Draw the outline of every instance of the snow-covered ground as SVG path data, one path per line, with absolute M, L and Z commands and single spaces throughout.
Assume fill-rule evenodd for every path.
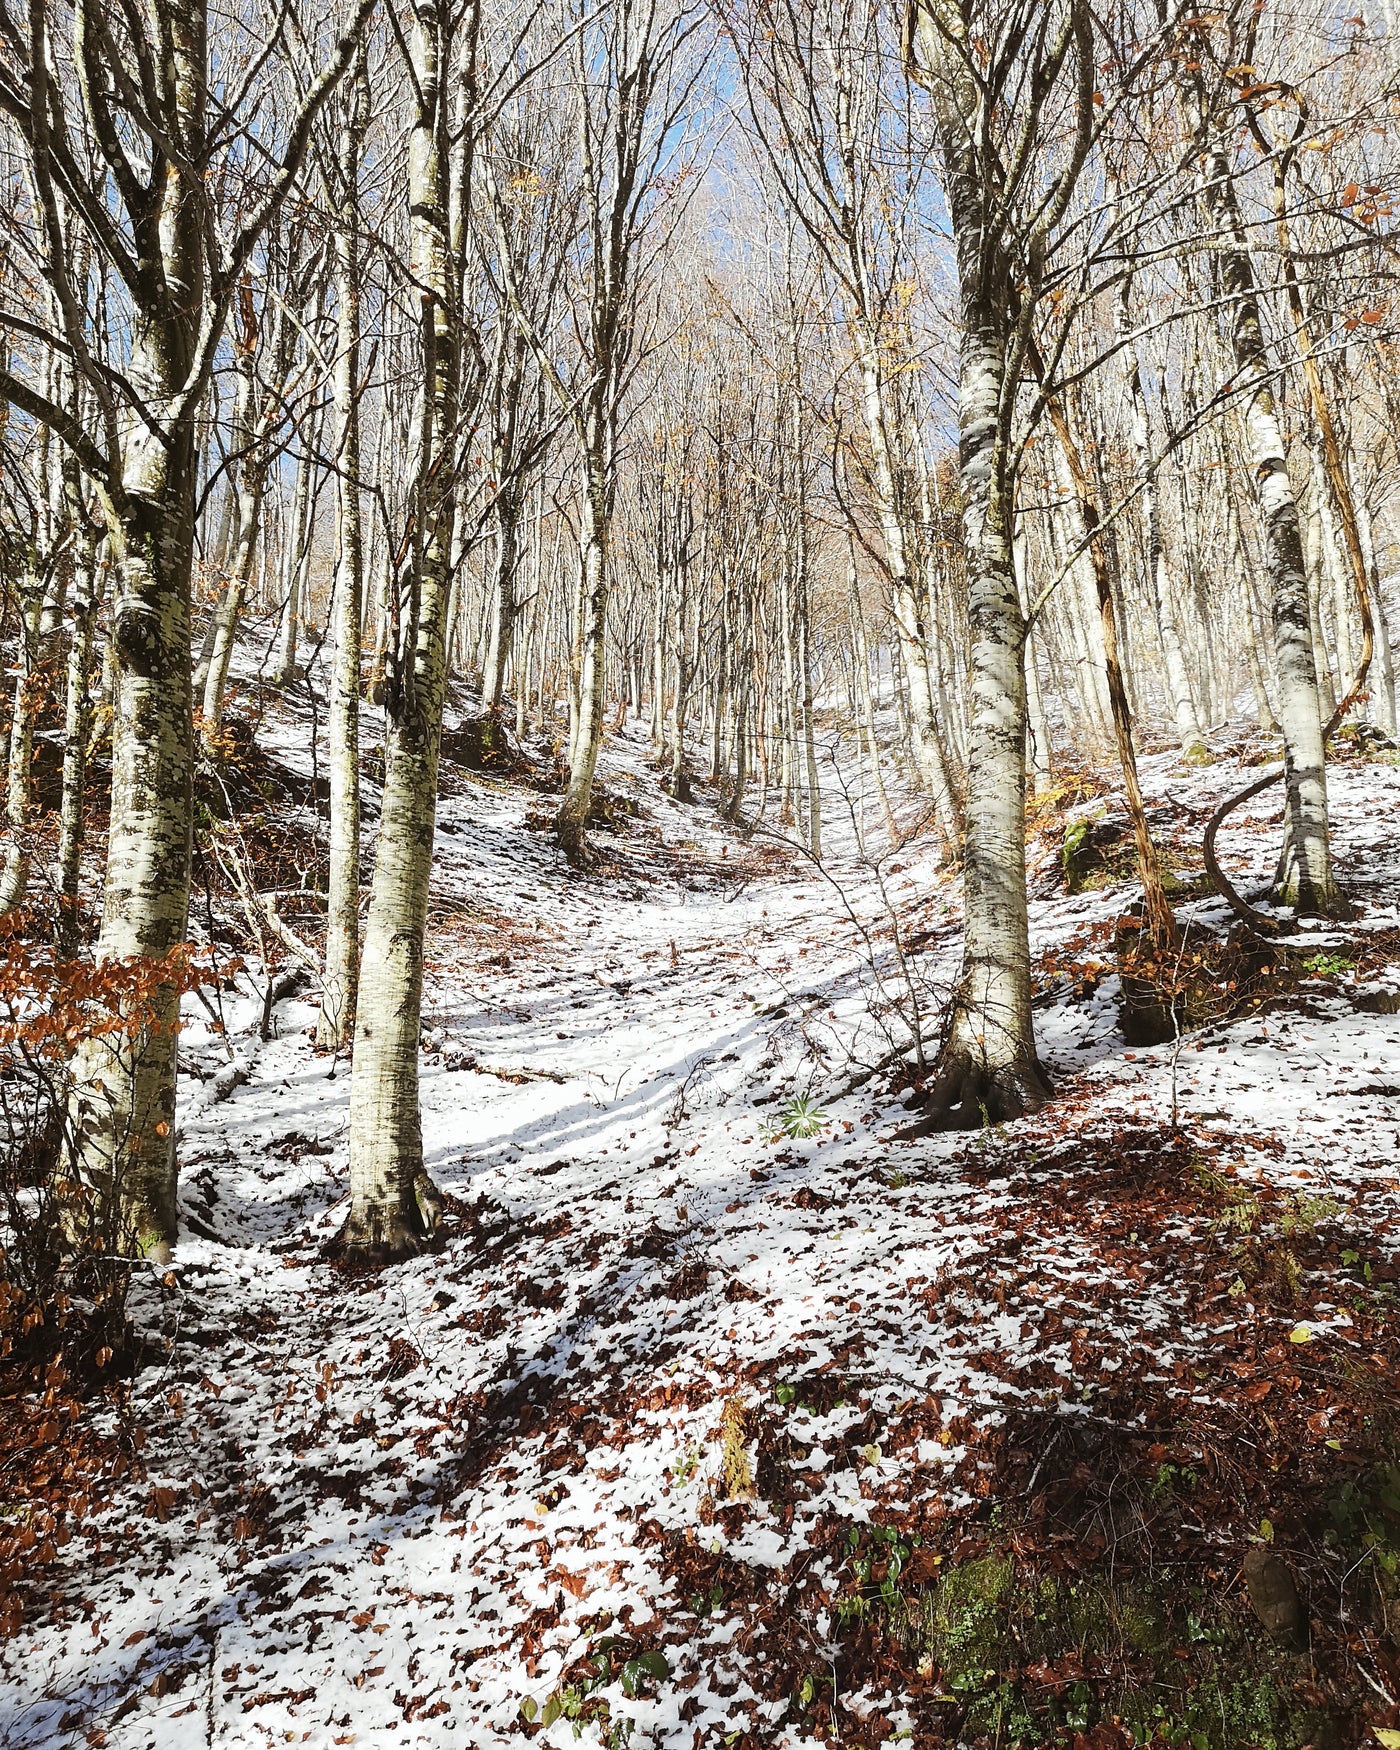
M 167 1361 L 136 1380 L 144 1475 L 119 1489 L 64 1551 L 63 1601 L 0 1650 L 0 1740 L 7 1746 L 454 1745 L 599 1742 L 631 1718 L 634 1745 L 815 1745 L 799 1674 L 837 1671 L 849 1551 L 871 1523 L 917 1524 L 929 1546 L 976 1513 L 998 1429 L 1034 1449 L 1062 1419 L 1122 1419 L 1311 1390 L 1288 1357 L 1369 1351 L 1364 1317 L 1307 1274 L 1284 1306 L 1231 1274 L 1210 1189 L 1300 1211 L 1309 1234 L 1364 1233 L 1383 1275 L 1400 1216 L 1400 1021 L 1375 994 L 1400 984 L 1396 865 L 1400 769 L 1351 763 L 1332 774 L 1339 863 L 1365 910 L 1357 924 L 1316 934 L 1323 971 L 1290 1006 L 1209 1028 L 1178 1046 L 1128 1050 L 1115 1030 L 1114 979 L 1048 981 L 1037 1024 L 1061 1096 L 1046 1115 L 986 1136 L 898 1140 L 910 1116 L 872 1067 L 904 1038 L 892 1009 L 908 992 L 889 954 L 887 903 L 840 820 L 827 821 L 828 875 L 765 833 L 750 838 L 660 794 L 637 738 L 606 756 L 603 782 L 640 802 L 640 817 L 599 838 L 602 866 L 577 876 L 525 816 L 549 805 L 533 792 L 454 772 L 442 803 L 424 1024 L 423 1115 L 428 1164 L 453 1201 L 438 1248 L 381 1274 L 335 1270 L 318 1256 L 344 1210 L 348 1068 L 313 1052 L 309 1002 L 286 1001 L 243 1086 L 209 1098 L 224 1048 L 190 1007 L 182 1149 L 185 1230 L 170 1278 L 137 1286 L 135 1316 L 172 1340 Z M 956 966 L 958 903 L 930 844 L 914 843 L 883 870 L 930 1026 Z M 1067 898 L 1047 853 L 1033 871 L 1033 948 L 1064 958 L 1124 905 L 1124 885 Z M 1146 762 L 1148 794 L 1184 835 L 1241 777 L 1234 761 L 1192 772 L 1163 755 Z M 919 1701 L 859 1688 L 841 1700 L 885 1733 L 919 1727 Z M 1266 795 L 1223 846 L 1262 882 L 1271 841 Z M 1346 1456 L 1347 1412 L 1318 1409 L 1318 1463 Z M 1152 1233 L 1117 1220 L 1128 1181 L 1162 1216 Z M 793 1131 L 797 1096 L 815 1102 L 814 1136 Z M 1201 1363 L 1231 1342 L 1232 1371 Z

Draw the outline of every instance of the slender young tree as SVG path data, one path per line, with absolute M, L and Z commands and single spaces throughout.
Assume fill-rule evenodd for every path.
M 573 315 L 578 365 L 565 373 L 530 314 L 509 249 L 499 250 L 504 291 L 563 414 L 572 424 L 578 447 L 579 597 L 575 712 L 570 735 L 568 784 L 555 821 L 559 839 L 569 857 L 580 859 L 605 719 L 606 641 L 611 584 L 609 549 L 618 485 L 619 431 L 624 395 L 642 355 L 637 325 L 641 298 L 658 258 L 661 209 L 676 202 L 686 139 L 685 118 L 704 63 L 692 46 L 707 13 L 689 0 L 610 0 L 573 22 L 571 101 L 575 106 L 582 233 Z
M 359 716 L 362 649 L 363 564 L 360 409 L 361 311 L 360 167 L 370 120 L 368 55 L 362 45 L 342 95 L 335 147 L 322 141 L 319 152 L 323 188 L 332 214 L 332 244 L 337 328 L 332 390 L 335 433 L 338 551 L 334 588 L 334 619 L 330 709 L 328 727 L 329 842 L 326 947 L 316 1042 L 324 1050 L 341 1050 L 351 1039 L 359 970 L 360 793 L 359 770 Z

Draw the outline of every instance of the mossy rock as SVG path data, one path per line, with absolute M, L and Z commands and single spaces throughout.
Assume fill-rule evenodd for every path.
M 444 730 L 441 745 L 442 760 L 471 770 L 504 772 L 514 765 L 516 756 L 499 715 L 489 713 L 481 717 L 464 720 L 457 728 Z
M 931 1590 L 902 1596 L 890 1623 L 896 1639 L 915 1657 L 930 1655 L 944 1673 L 946 1682 L 956 1690 L 975 1690 L 994 1675 L 1008 1648 L 1010 1616 L 1009 1604 L 1015 1588 L 1015 1567 L 1011 1558 L 990 1555 L 947 1570 Z
M 1067 892 L 1077 894 L 1106 886 L 1131 877 L 1135 864 L 1132 836 L 1127 823 L 1120 820 L 1082 818 L 1066 824 L 1060 859 Z

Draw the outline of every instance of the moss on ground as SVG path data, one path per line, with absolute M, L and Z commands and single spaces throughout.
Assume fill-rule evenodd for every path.
M 932 1586 L 903 1591 L 889 1612 L 889 1630 L 908 1662 L 939 1680 L 941 1696 L 964 1706 L 961 1736 L 970 1742 L 984 1735 L 1006 1750 L 1054 1742 L 1057 1733 L 1089 1730 L 1101 1721 L 1116 1720 L 1131 1729 L 1137 1744 L 1189 1746 L 1191 1750 L 1338 1750 L 1343 1740 L 1333 1715 L 1298 1698 L 1308 1676 L 1308 1658 L 1276 1646 L 1255 1622 L 1240 1594 L 1187 1597 L 1175 1576 L 1114 1581 L 1091 1575 L 1071 1579 L 1032 1573 L 1007 1556 L 987 1555 L 947 1570 Z

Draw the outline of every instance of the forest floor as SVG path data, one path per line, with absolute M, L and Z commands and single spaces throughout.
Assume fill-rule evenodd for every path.
M 0 1739 L 6 1746 L 495 1745 L 771 1746 L 1194 1742 L 1198 1746 L 1360 1744 L 1371 1724 L 1400 1725 L 1396 1585 L 1400 1532 L 1396 1285 L 1400 1277 L 1400 768 L 1353 756 L 1331 772 L 1338 861 L 1360 917 L 1297 937 L 1266 974 L 1252 961 L 1221 1016 L 1172 1045 L 1130 1049 L 1118 1031 L 1110 933 L 1132 885 L 1111 859 L 1087 892 L 1067 894 L 1059 854 L 1067 823 L 1113 819 L 1111 788 L 1076 779 L 1036 812 L 1031 841 L 1038 1036 L 1059 1097 L 1038 1117 L 979 1133 L 901 1141 L 906 1093 L 881 1069 L 916 992 L 932 1035 L 958 959 L 957 887 L 924 837 L 871 870 L 846 823 L 829 819 L 826 875 L 784 841 L 665 798 L 633 729 L 604 758 L 614 829 L 597 831 L 598 866 L 572 874 L 541 825 L 552 804 L 530 786 L 450 767 L 443 786 L 424 1023 L 424 1146 L 449 1208 L 433 1250 L 381 1273 L 346 1271 L 320 1257 L 345 1209 L 348 1069 L 313 1051 L 311 1002 L 284 1000 L 261 1046 L 251 985 L 224 996 L 227 1041 L 192 1002 L 182 1048 L 183 1233 L 171 1272 L 136 1282 L 131 1312 L 162 1350 L 119 1401 L 90 1408 L 92 1438 L 140 1446 L 122 1478 L 95 1484 L 68 1541 L 28 1585 L 24 1626 L 0 1648 Z M 1178 874 L 1193 875 L 1204 811 L 1252 775 L 1253 746 L 1222 741 L 1213 766 L 1145 761 L 1154 822 Z M 1292 1647 L 1269 1635 L 1248 1604 L 1241 1562 L 1251 1548 L 1280 1555 L 1305 1592 Z M 1222 835 L 1241 884 L 1263 885 L 1279 829 L 1269 794 Z M 1224 933 L 1223 906 L 1183 899 L 1200 945 Z M 305 728 L 288 717 L 268 745 L 291 767 Z

